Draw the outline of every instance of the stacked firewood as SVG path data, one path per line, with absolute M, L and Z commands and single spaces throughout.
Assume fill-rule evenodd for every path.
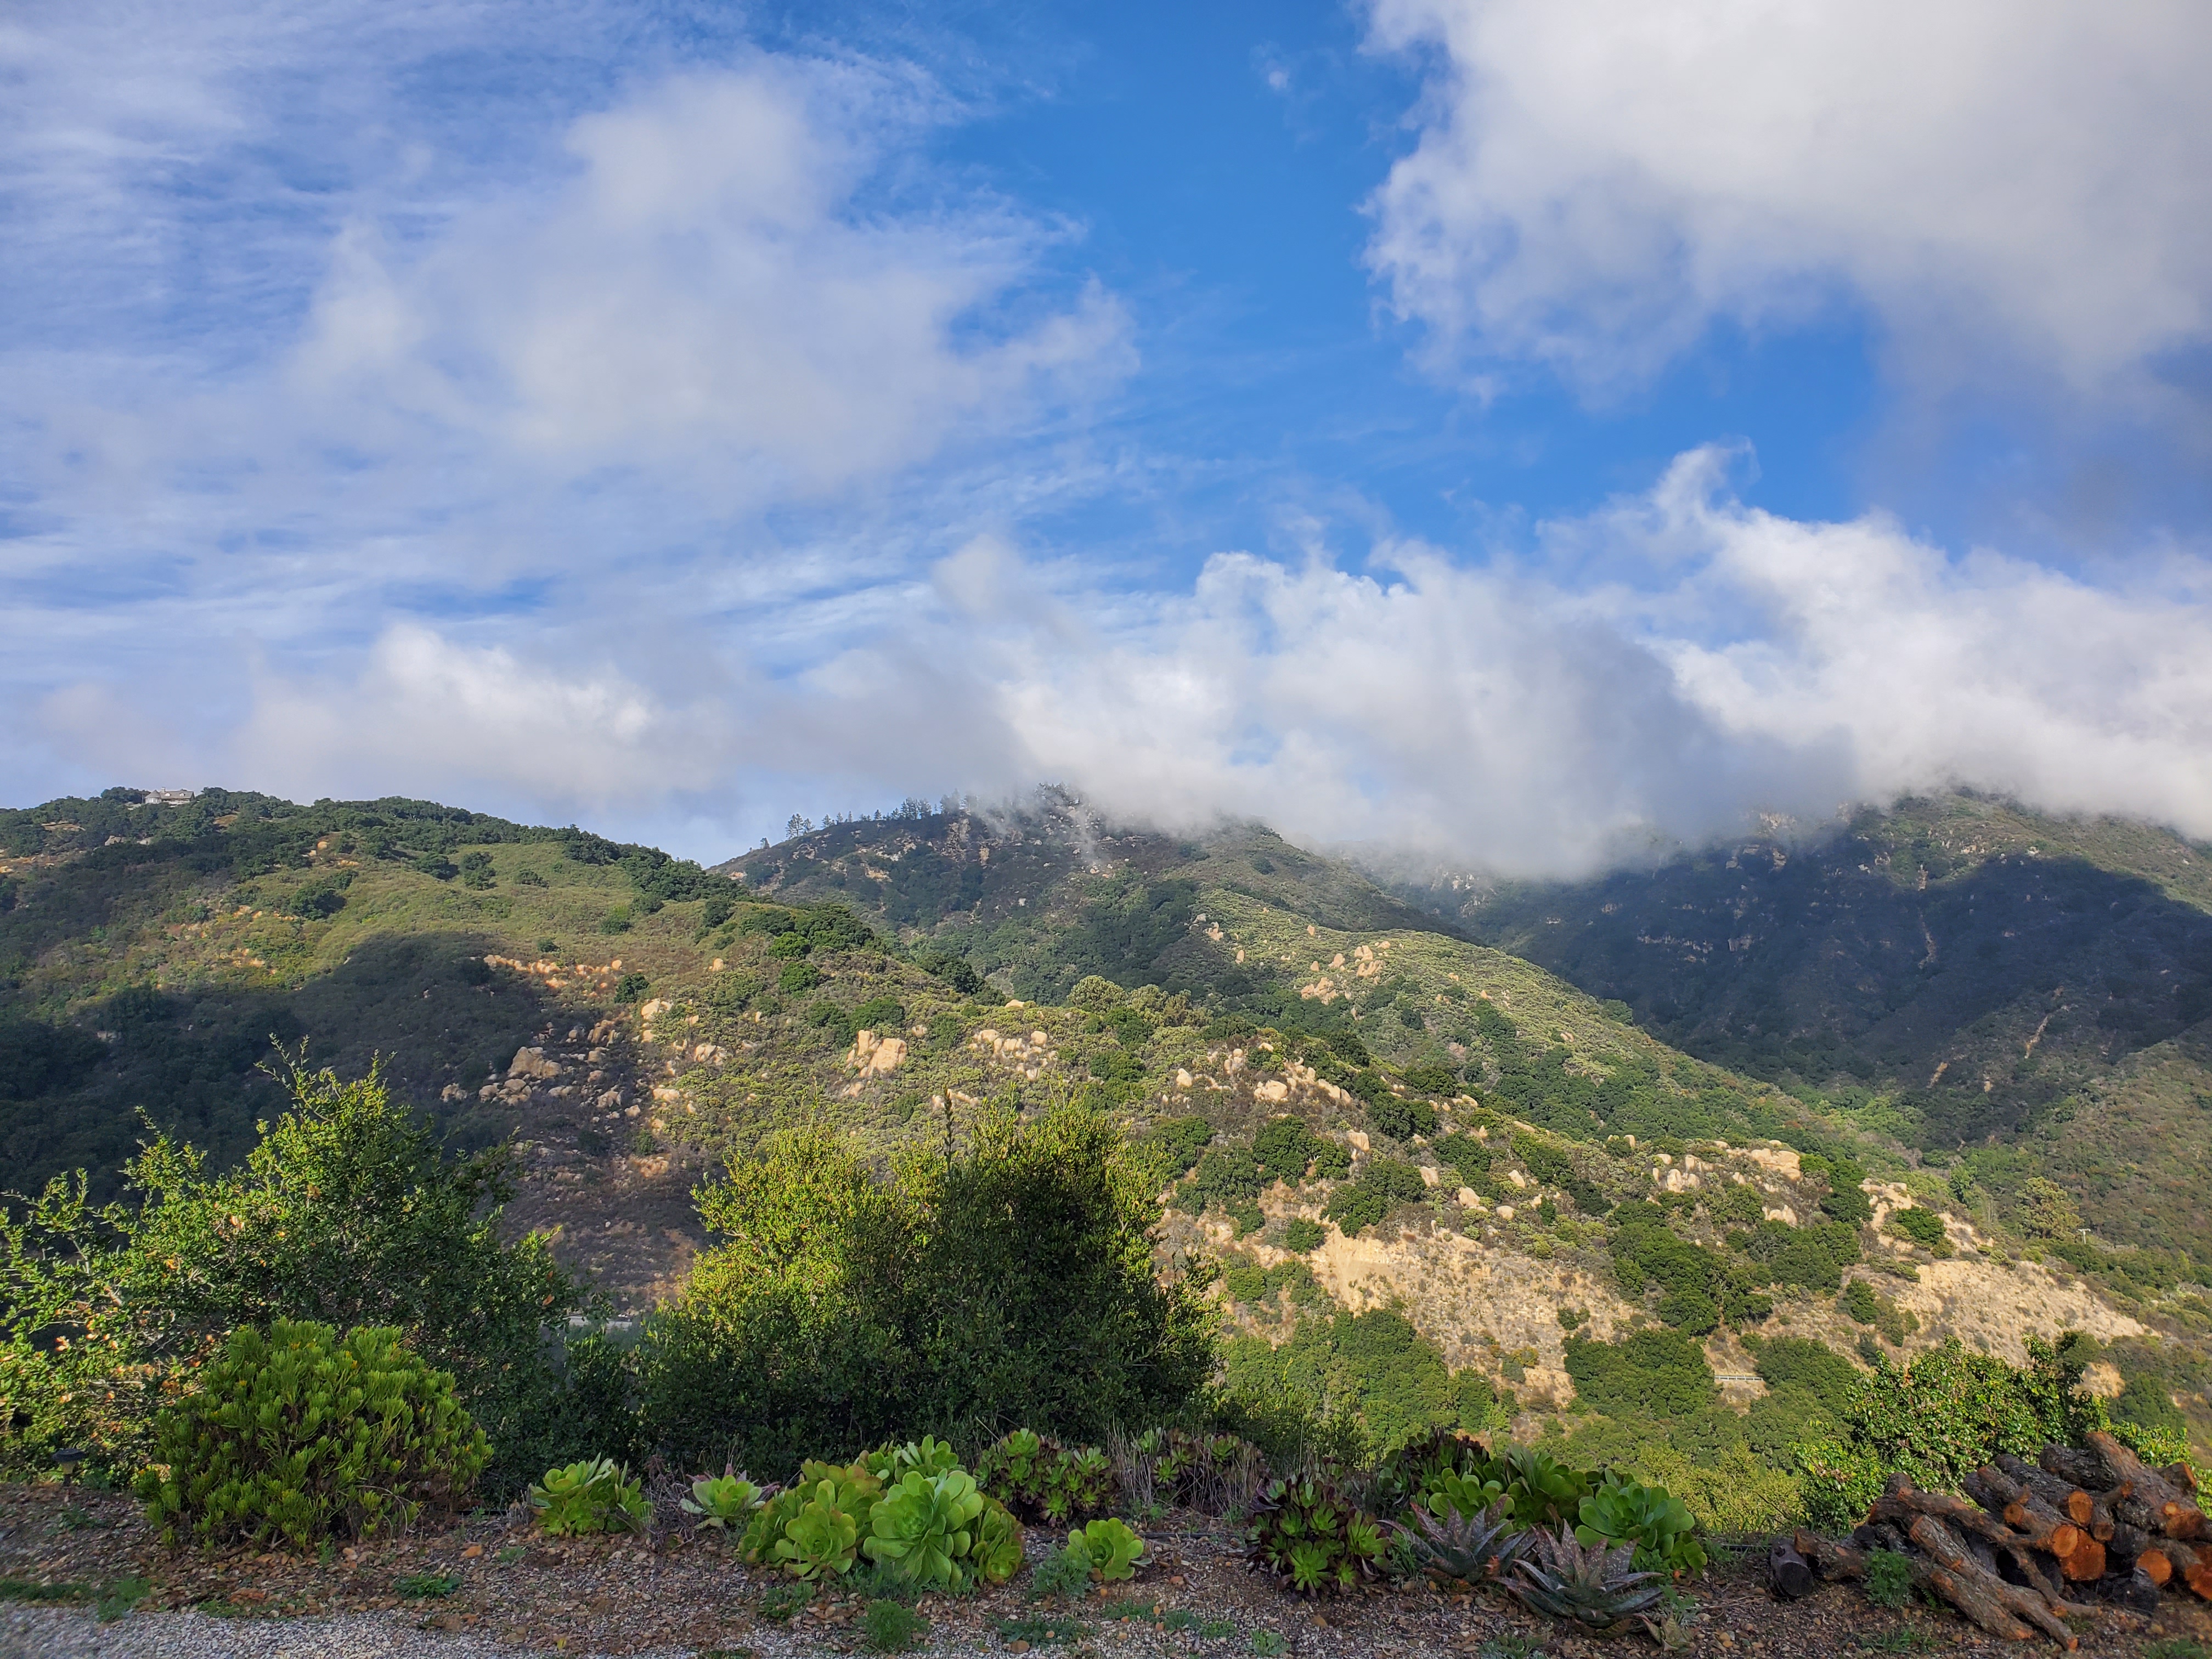
M 1847 1544 L 1801 1532 L 1775 1545 L 1769 1564 L 1777 1590 L 1793 1598 L 1809 1590 L 1815 1577 L 1864 1580 L 1870 1551 L 1890 1550 L 1907 1559 L 1913 1583 L 1993 1634 L 2027 1639 L 2039 1628 L 2070 1649 L 2075 1643 L 2063 1620 L 2095 1612 L 2089 1597 L 2149 1613 L 2167 1588 L 2212 1600 L 2212 1547 L 2191 1470 L 2183 1463 L 2153 1470 L 2108 1432 L 2093 1432 L 2083 1448 L 2046 1445 L 2035 1464 L 2004 1453 L 1961 1482 L 1966 1498 L 1918 1491 L 1903 1474 L 1893 1475 Z

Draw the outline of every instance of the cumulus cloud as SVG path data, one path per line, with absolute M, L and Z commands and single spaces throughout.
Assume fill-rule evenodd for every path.
M 1001 430 L 1037 404 L 1108 384 L 1129 365 L 1125 323 L 1117 304 L 1093 284 L 1066 307 L 1018 303 L 1044 245 L 1062 233 L 985 201 L 874 211 L 858 199 L 887 156 L 939 116 L 925 88 L 874 67 L 754 57 L 735 68 L 674 76 L 573 124 L 565 143 L 575 171 L 547 200 L 529 195 L 484 204 L 422 248 L 394 248 L 365 222 L 344 231 L 293 370 L 316 400 L 360 398 L 482 438 L 562 471 L 620 466 L 681 477 L 724 501 L 810 493 L 922 460 L 957 435 Z
M 1193 589 L 1101 626 L 1078 622 L 1100 607 L 1071 603 L 1006 613 L 974 599 L 961 604 L 999 718 L 1034 775 L 1067 778 L 1107 811 L 1177 824 L 1255 816 L 1308 842 L 1358 842 L 1451 855 L 1522 875 L 1583 874 L 1660 839 L 1701 840 L 1744 830 L 1767 812 L 1822 818 L 1845 804 L 1958 785 L 2009 793 L 2051 811 L 2135 814 L 2212 836 L 2212 564 L 2165 559 L 2100 586 L 1985 550 L 1954 559 L 1879 514 L 1837 524 L 1798 522 L 1743 506 L 1724 489 L 1725 451 L 1683 456 L 1647 495 L 1543 529 L 1559 551 L 1542 566 L 1468 568 L 1418 544 L 1379 548 L 1366 573 L 1226 553 L 1211 561 Z M 1534 573 L 1565 566 L 1591 579 L 1571 588 Z
M 1887 0 L 1839 6 L 1808 0 L 1615 0 L 1566 7 L 1540 0 L 1372 0 L 1372 40 L 1381 50 L 1423 52 L 1434 67 L 1415 144 L 1375 195 L 1369 260 L 1401 315 L 1427 325 L 1439 357 L 1482 371 L 1485 360 L 1534 359 L 1601 393 L 1646 377 L 1719 319 L 1786 323 L 1838 298 L 1870 309 L 1923 375 L 2009 378 L 2009 359 L 2076 390 L 2107 391 L 2212 331 L 2212 30 L 2193 0 L 1961 0 L 1936 7 Z

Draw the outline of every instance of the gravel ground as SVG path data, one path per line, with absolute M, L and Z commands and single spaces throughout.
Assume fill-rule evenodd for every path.
M 545 1541 L 514 1516 L 477 1516 L 391 1543 L 335 1553 L 328 1562 L 253 1553 L 167 1552 L 152 1538 L 127 1500 L 55 1486 L 0 1486 L 0 1593 L 110 1597 L 106 1623 L 92 1608 L 0 1599 L 0 1656 L 61 1659 L 815 1659 L 860 1652 L 864 1597 L 827 1594 L 781 1621 L 775 1617 L 786 1580 L 744 1569 L 720 1545 L 683 1533 L 672 1514 L 648 1540 Z M 1419 1584 L 1308 1606 L 1246 1567 L 1232 1535 L 1200 1516 L 1177 1516 L 1176 1524 L 1147 1530 L 1155 1562 L 1137 1582 L 1072 1609 L 1041 1607 L 1018 1584 L 962 1599 L 924 1598 L 921 1654 L 1034 1654 L 1036 1659 L 1247 1659 L 1267 1648 L 1299 1659 L 1585 1659 L 1659 1651 L 1642 1633 L 1607 1642 L 1568 1636 L 1494 1598 L 1445 1598 Z M 1886 1613 L 1842 1585 L 1785 1606 L 1769 1595 L 1755 1560 L 1724 1555 L 1690 1592 L 1697 1606 L 1679 1651 L 1711 1659 L 1775 1659 L 1870 1653 L 2023 1653 L 2021 1646 L 1990 1643 L 1948 1612 Z M 2168 1651 L 2171 1659 L 2212 1659 L 2212 1606 L 2172 1595 L 2154 1624 L 2116 1613 L 2081 1633 L 2084 1659 L 2139 1659 L 2147 1645 L 2179 1638 L 2208 1645 Z M 125 1613 L 114 1591 L 126 1577 L 143 1599 Z

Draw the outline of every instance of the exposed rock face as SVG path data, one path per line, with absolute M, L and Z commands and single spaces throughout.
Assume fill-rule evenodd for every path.
M 547 1056 L 543 1048 L 532 1046 L 520 1048 L 507 1069 L 509 1078 L 550 1080 L 561 1076 L 563 1071 L 558 1062 Z
M 872 1030 L 863 1030 L 857 1033 L 854 1044 L 847 1061 L 866 1075 L 883 1075 L 896 1071 L 907 1057 L 907 1046 L 904 1039 L 897 1036 L 878 1037 Z

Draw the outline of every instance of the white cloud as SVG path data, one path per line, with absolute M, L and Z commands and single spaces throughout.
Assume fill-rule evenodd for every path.
M 1386 576 L 1226 553 L 1212 560 L 1193 590 L 1119 616 L 1097 599 L 1008 607 L 982 593 L 975 558 L 964 561 L 943 627 L 957 627 L 1026 774 L 1066 780 L 1110 811 L 1188 826 L 1219 816 L 1256 817 L 1309 843 L 1356 842 L 1454 855 L 1521 874 L 1583 874 L 1660 837 L 1694 842 L 1743 830 L 1766 811 L 1821 819 L 1843 804 L 1960 784 L 2010 793 L 2052 811 L 2134 814 L 2212 836 L 2212 563 L 2178 558 L 2126 571 L 2100 586 L 1986 550 L 1953 559 L 1878 514 L 1841 524 L 1801 523 L 1744 507 L 1722 490 L 1723 451 L 1685 455 L 1646 496 L 1542 531 L 1568 562 L 1613 580 L 1577 592 L 1504 565 L 1470 569 L 1417 544 L 1377 550 Z M 998 590 L 1035 579 L 1000 567 Z
M 1368 258 L 1401 314 L 1427 325 L 1443 359 L 1536 359 L 1601 393 L 1650 374 L 1722 317 L 1756 325 L 1796 318 L 1839 296 L 1870 308 L 1923 374 L 2008 379 L 2012 362 L 2080 389 L 2107 390 L 2164 352 L 2203 342 L 2212 323 L 2212 29 L 2197 0 L 1954 0 L 1935 7 L 1904 0 L 1372 0 L 1372 40 L 1382 50 L 1431 50 L 1434 67 L 1415 149 L 1396 165 L 1370 204 L 1376 224 Z
M 482 439 L 560 474 L 622 467 L 679 479 L 725 502 L 807 494 L 921 461 L 957 439 L 1006 430 L 1045 404 L 1106 386 L 1129 366 L 1121 311 L 1094 284 L 1066 306 L 1024 302 L 1022 291 L 1058 232 L 985 200 L 896 207 L 862 199 L 878 170 L 934 117 L 925 88 L 879 70 L 759 57 L 735 67 L 659 82 L 574 124 L 566 140 L 574 173 L 548 193 L 524 193 L 462 213 L 424 249 L 392 247 L 367 223 L 349 227 L 320 294 L 295 373 L 316 401 L 360 399 Z

